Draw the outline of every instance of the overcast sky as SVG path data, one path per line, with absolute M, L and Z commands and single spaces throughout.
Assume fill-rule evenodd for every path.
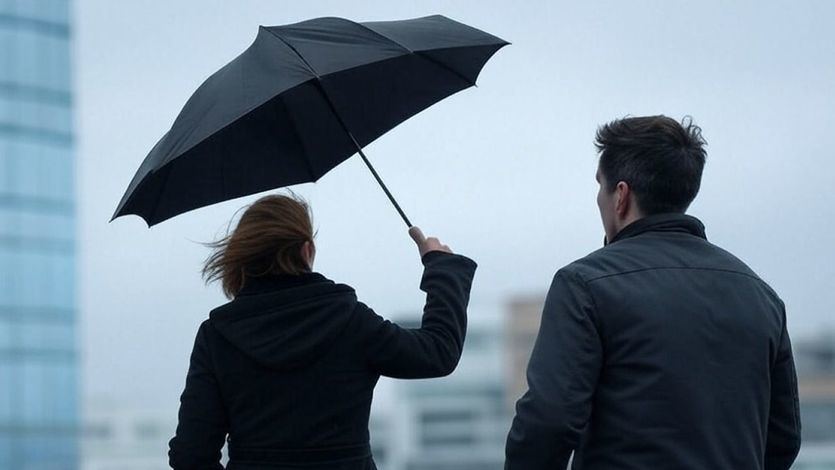
M 360 21 L 402 19 L 440 13 L 513 42 L 486 64 L 476 88 L 463 91 L 416 116 L 367 147 L 367 153 L 413 222 L 479 263 L 470 316 L 498 311 L 510 295 L 545 292 L 557 268 L 600 247 L 603 235 L 596 204 L 594 133 L 598 124 L 627 115 L 665 114 L 677 118 L 691 114 L 708 139 L 708 159 L 700 195 L 689 211 L 706 223 L 709 240 L 737 254 L 777 290 L 787 304 L 790 330 L 794 339 L 835 327 L 835 257 L 833 247 L 835 149 L 835 2 L 639 2 L 471 1 L 377 2 L 213 0 L 118 2 L 108 0 L 76 0 L 74 25 L 77 104 L 81 339 L 85 393 L 89 397 L 109 396 L 129 405 L 176 407 L 196 329 L 211 308 L 225 301 L 216 285 L 205 287 L 198 273 L 208 250 L 199 244 L 219 236 L 235 210 L 255 197 L 244 198 L 179 216 L 150 230 L 135 216 L 107 223 L 135 171 L 193 91 L 209 75 L 251 44 L 259 24 L 280 25 L 320 16 L 341 16 Z M 316 183 L 293 188 L 311 201 L 318 230 L 317 269 L 333 279 L 353 285 L 363 300 L 385 316 L 416 315 L 422 305 L 419 258 L 402 222 L 359 158 L 351 159 Z

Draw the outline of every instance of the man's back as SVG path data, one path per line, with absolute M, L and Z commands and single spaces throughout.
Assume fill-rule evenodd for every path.
M 542 326 L 528 374 L 530 390 L 517 406 L 517 416 L 508 441 L 508 468 L 558 468 L 575 448 L 574 469 L 618 468 L 737 469 L 787 468 L 797 451 L 799 428 L 795 376 L 782 302 L 773 291 L 737 258 L 707 242 L 700 221 L 682 214 L 662 214 L 641 219 L 620 232 L 610 245 L 562 269 L 556 276 L 543 315 Z

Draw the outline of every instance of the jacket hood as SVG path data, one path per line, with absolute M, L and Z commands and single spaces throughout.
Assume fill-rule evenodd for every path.
M 318 273 L 306 273 L 298 276 L 280 275 L 249 279 L 239 295 L 234 300 L 213 310 L 210 314 L 210 321 L 220 334 L 234 346 L 260 364 L 275 369 L 290 369 L 306 366 L 321 357 L 346 326 L 357 304 L 356 292 L 347 285 L 334 283 Z

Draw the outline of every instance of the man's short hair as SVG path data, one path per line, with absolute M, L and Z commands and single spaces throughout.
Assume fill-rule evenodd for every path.
M 691 118 L 685 117 L 680 123 L 666 116 L 628 117 L 610 122 L 598 128 L 595 143 L 600 155 L 599 168 L 609 190 L 613 192 L 619 181 L 626 182 L 635 194 L 639 208 L 644 215 L 668 212 L 684 213 L 699 191 L 702 173 L 706 159 L 705 142 L 701 134 L 701 129 L 693 123 Z

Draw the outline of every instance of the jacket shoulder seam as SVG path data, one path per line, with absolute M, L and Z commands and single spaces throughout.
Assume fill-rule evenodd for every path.
M 706 271 L 722 272 L 744 276 L 757 281 L 768 286 L 762 279 L 755 275 L 736 270 L 719 268 L 683 266 L 669 266 L 667 267 L 654 267 L 637 269 L 602 275 L 584 280 L 586 283 L 590 283 L 609 278 L 624 275 L 657 270 L 683 270 Z

